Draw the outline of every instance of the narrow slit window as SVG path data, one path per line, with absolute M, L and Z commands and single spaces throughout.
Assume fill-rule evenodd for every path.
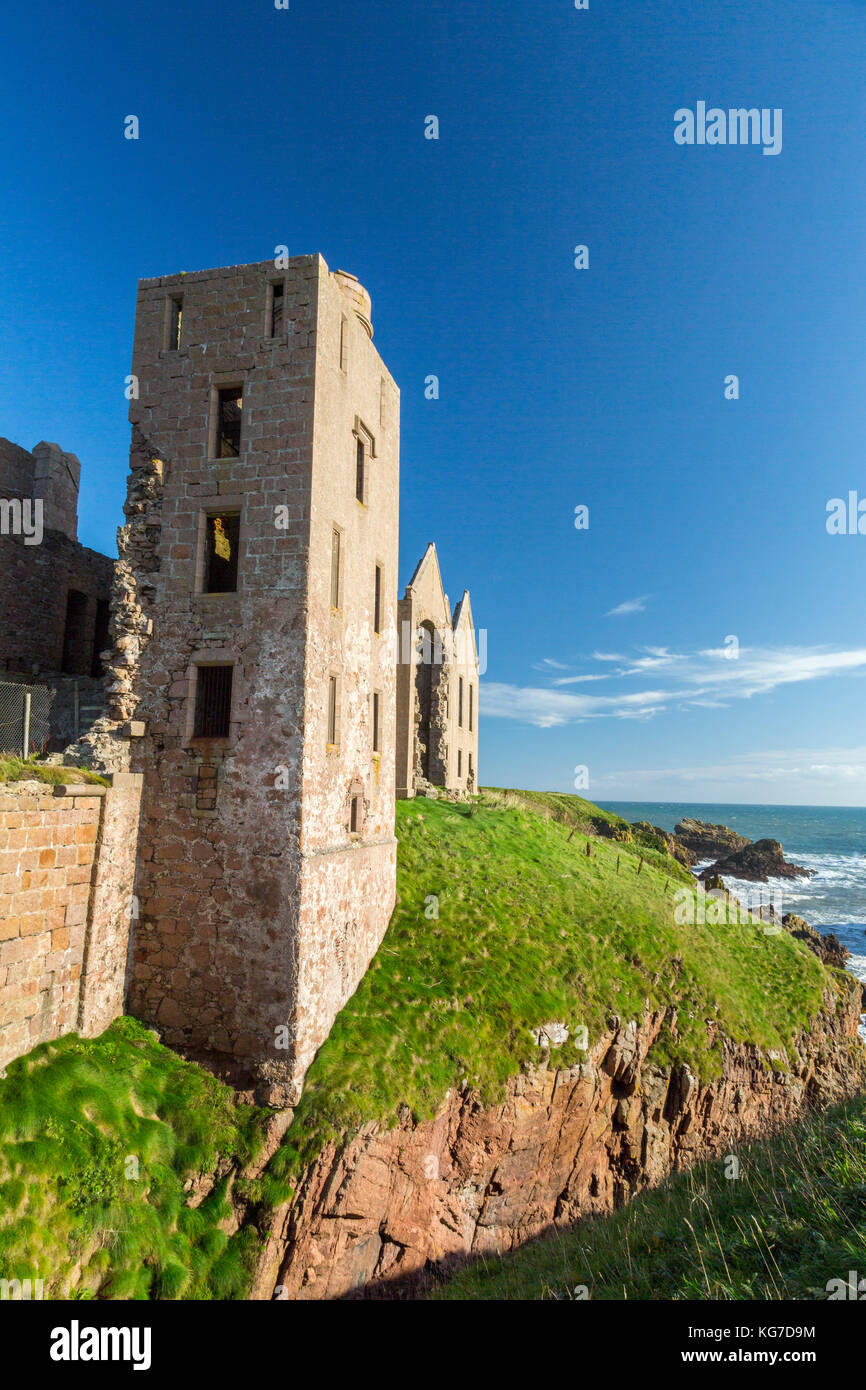
M 374 634 L 379 635 L 382 629 L 382 567 L 376 564 L 375 571 L 374 596 Z
M 464 688 L 464 681 L 462 676 L 459 677 L 458 694 L 458 727 L 463 728 Z
M 473 758 L 471 752 L 468 755 L 468 776 L 470 780 L 473 778 Z
M 183 295 L 169 296 L 167 307 L 166 340 L 166 350 L 173 351 L 179 350 L 181 337 L 183 305 Z
M 237 387 L 219 389 L 217 404 L 217 441 L 216 458 L 237 457 L 240 452 L 243 403 L 242 390 Z
M 332 675 L 329 679 L 328 702 L 327 743 L 331 745 L 336 745 L 337 729 L 337 677 Z
M 374 692 L 372 697 L 373 701 L 372 716 L 372 737 L 373 753 L 381 753 L 381 696 L 379 692 Z
M 238 570 L 240 513 L 220 513 L 206 517 L 206 593 L 221 593 L 236 592 L 238 585 Z
M 233 667 L 229 665 L 217 666 L 201 666 L 197 669 L 194 738 L 228 738 L 230 730 L 231 702 L 233 677 Z
M 94 677 L 100 677 L 105 673 L 101 655 L 110 645 L 109 633 L 110 627 L 110 606 L 107 600 L 97 600 L 96 606 L 91 674 Z
M 273 337 L 278 337 L 282 335 L 284 318 L 284 283 L 280 281 L 272 284 L 270 288 L 270 305 L 268 331 L 266 336 Z
M 361 798 L 358 794 L 351 796 L 350 803 L 349 830 L 351 834 L 356 834 L 360 833 L 361 818 Z
M 330 588 L 330 604 L 333 609 L 339 609 L 340 603 L 341 557 L 341 534 L 338 528 L 334 527 L 332 531 L 332 542 Z
M 473 732 L 474 712 L 474 688 L 470 683 L 469 690 L 468 727 L 470 732 Z
M 69 589 L 67 595 L 62 660 L 62 671 L 67 674 L 84 674 L 87 666 L 84 659 L 86 647 L 86 619 L 88 603 L 87 596 L 78 590 Z
M 359 502 L 366 503 L 367 466 L 365 441 L 359 436 L 356 441 L 356 497 Z
M 457 772 L 458 778 L 462 778 L 462 750 L 458 750 L 457 761 Z

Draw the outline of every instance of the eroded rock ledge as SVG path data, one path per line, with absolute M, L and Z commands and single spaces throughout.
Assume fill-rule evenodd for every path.
M 408 1113 L 390 1132 L 369 1124 L 342 1147 L 329 1146 L 303 1174 L 293 1202 L 280 1210 L 261 1258 L 253 1297 L 302 1299 L 392 1295 L 423 1286 L 433 1269 L 467 1257 L 506 1252 L 556 1224 L 571 1224 L 589 1214 L 606 1212 L 677 1168 L 727 1151 L 795 1120 L 807 1104 L 830 1105 L 866 1087 L 866 1051 L 856 1035 L 861 996 L 856 981 L 839 976 L 841 995 L 828 994 L 821 1014 L 787 1057 L 723 1041 L 723 1075 L 703 1086 L 688 1067 L 661 1068 L 646 1059 L 666 1020 L 665 1012 L 647 1012 L 639 1022 L 611 1018 L 609 1031 L 589 1050 L 585 1064 L 567 1069 L 536 1067 L 511 1080 L 504 1102 L 486 1109 L 472 1090 L 452 1091 L 434 1120 L 415 1125 Z

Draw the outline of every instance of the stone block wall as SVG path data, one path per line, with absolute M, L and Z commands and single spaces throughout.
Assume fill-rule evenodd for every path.
M 435 545 L 431 541 L 398 603 L 399 659 L 397 668 L 396 795 L 402 799 L 436 788 L 463 798 L 478 789 L 478 722 L 479 664 L 469 593 L 465 590 L 453 613 L 442 582 Z
M 132 749 L 133 765 L 144 774 L 138 890 L 140 900 L 129 1009 L 160 1028 L 166 1043 L 220 1064 L 233 1079 L 252 1074 L 264 1055 L 272 1058 L 277 1027 L 291 1027 L 296 977 L 304 630 L 318 257 L 303 257 L 279 275 L 272 264 L 232 267 L 140 283 L 132 363 L 141 394 L 130 406 L 133 440 L 126 530 L 121 537 L 115 631 L 124 635 L 109 690 L 118 717 L 135 714 L 147 731 Z M 219 509 L 240 514 L 238 589 L 224 593 L 206 592 L 204 550 L 208 516 Z M 196 738 L 194 716 L 199 669 L 208 663 L 232 665 L 230 727 L 226 738 Z M 215 392 L 237 386 L 243 399 L 240 454 L 221 458 L 213 447 Z M 266 333 L 269 286 L 278 280 L 285 292 L 281 333 Z M 182 295 L 180 340 L 167 347 L 166 315 Z
M 56 444 L 39 443 L 31 453 L 5 439 L 0 439 L 0 498 L 43 502 L 43 530 L 38 544 L 35 535 L 0 533 L 0 679 L 5 671 L 30 678 L 63 671 L 73 675 L 90 676 L 105 637 L 100 606 L 108 604 L 114 564 L 110 558 L 77 543 L 77 504 L 80 467 L 76 456 L 63 453 Z M 69 635 L 67 640 L 67 617 L 70 591 L 74 594 Z
M 0 1067 L 39 1044 L 74 1030 L 93 1037 L 123 1011 L 130 922 L 134 909 L 133 887 L 141 779 L 117 774 L 109 788 L 82 784 L 53 787 L 33 782 L 0 785 Z
M 305 712 L 301 817 L 301 883 L 296 1034 L 296 1072 L 300 1077 L 328 1034 L 336 1014 L 357 987 L 386 930 L 393 909 L 396 888 L 395 789 L 396 667 L 400 394 L 372 341 L 370 298 L 352 275 L 326 272 L 319 280 L 315 407 L 305 658 Z M 336 527 L 341 537 L 340 590 L 336 606 L 331 601 L 331 538 Z M 337 740 L 328 742 L 328 686 L 331 675 L 338 679 Z M 357 447 L 360 439 L 365 449 L 363 500 L 358 498 Z M 375 614 L 377 568 L 379 572 L 379 621 Z M 353 831 L 351 804 L 357 798 L 357 825 Z M 374 733 L 374 699 L 379 729 Z
M 167 1043 L 212 1063 L 238 1083 L 256 1079 L 273 1100 L 287 1099 L 387 928 L 394 897 L 393 772 L 394 670 L 385 645 L 396 597 L 399 395 L 370 339 L 369 298 L 352 276 L 331 273 L 321 256 L 305 256 L 278 270 L 271 261 L 141 282 L 132 365 L 140 396 L 132 404 L 131 476 L 116 581 L 109 702 L 114 719 L 139 721 L 146 731 L 131 749 L 132 764 L 144 777 L 138 889 L 140 904 L 130 996 L 130 1010 L 159 1026 Z M 213 664 L 232 667 L 231 710 L 226 734 L 204 737 L 194 724 L 201 670 Z M 237 587 L 228 592 L 208 591 L 206 555 L 209 518 L 221 513 L 237 518 Z M 242 399 L 240 440 L 228 453 L 218 445 L 219 393 L 230 389 Z M 329 678 L 340 677 L 340 736 L 329 748 L 327 726 Z M 341 600 L 330 604 L 333 526 L 343 534 Z M 356 497 L 357 441 L 361 427 L 369 446 L 368 495 Z M 381 634 L 373 632 L 376 565 L 380 565 Z M 377 694 L 381 748 L 372 747 L 373 695 Z M 357 832 L 349 824 L 353 795 L 363 803 Z

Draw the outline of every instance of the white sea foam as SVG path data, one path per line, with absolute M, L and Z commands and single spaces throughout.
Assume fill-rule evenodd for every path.
M 793 913 L 802 917 L 823 934 L 833 933 L 851 954 L 845 968 L 866 984 L 866 854 L 815 854 L 786 851 L 786 859 L 814 872 L 814 878 L 793 880 L 772 878 L 764 885 L 723 875 L 725 886 L 741 903 L 757 906 L 757 902 L 774 903 L 782 915 Z M 860 1033 L 866 1042 L 866 1014 L 860 1025 Z M 713 862 L 708 860 L 695 867 L 696 874 Z

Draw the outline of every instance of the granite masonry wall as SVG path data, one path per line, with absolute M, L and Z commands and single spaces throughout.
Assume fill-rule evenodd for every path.
M 61 451 L 57 445 L 41 442 L 31 453 L 5 439 L 0 439 L 0 498 L 6 503 L 42 503 L 42 537 L 14 532 L 9 514 L 0 526 L 0 680 L 5 673 L 30 678 L 58 672 L 89 677 L 97 672 L 98 651 L 107 643 L 108 604 L 113 564 L 110 558 L 77 543 L 77 506 L 80 466 L 76 456 Z
M 372 630 L 376 561 L 382 565 L 380 603 L 392 626 L 396 594 L 399 412 L 397 389 L 372 345 L 368 297 L 352 276 L 332 274 L 320 256 L 294 258 L 279 271 L 272 261 L 141 282 L 132 365 L 140 394 L 131 403 L 131 474 L 114 596 L 115 649 L 109 667 L 110 716 L 137 737 L 128 745 L 131 766 L 144 776 L 137 893 L 140 899 L 129 1009 L 159 1027 L 166 1042 L 211 1063 L 241 1085 L 250 1080 L 274 1103 L 295 1098 L 303 1072 L 385 932 L 394 900 L 393 769 L 394 675 Z M 208 530 L 216 515 L 237 520 L 238 582 L 228 592 L 212 592 L 208 580 Z M 203 669 L 231 667 L 229 723 L 219 736 L 204 735 L 195 720 Z M 227 452 L 219 434 L 221 391 L 242 399 L 239 445 Z M 342 536 L 338 601 L 330 603 L 334 527 Z M 357 499 L 358 439 L 366 447 L 366 497 Z M 328 735 L 331 676 L 337 680 L 335 738 Z M 373 694 L 377 694 L 381 753 L 372 748 Z
M 123 1012 L 130 924 L 136 910 L 133 889 L 140 792 L 139 777 L 117 774 L 109 787 L 83 784 L 51 786 L 31 781 L 0 786 L 0 1067 L 39 1044 L 74 1030 L 93 1037 Z

